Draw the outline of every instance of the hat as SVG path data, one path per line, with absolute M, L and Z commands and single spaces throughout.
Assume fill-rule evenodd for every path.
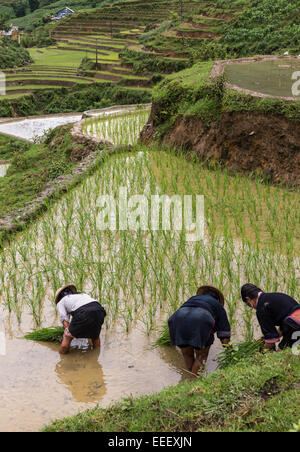
M 201 295 L 206 294 L 210 292 L 214 292 L 218 297 L 219 301 L 223 307 L 225 302 L 223 293 L 218 289 L 212 286 L 205 285 L 207 286 L 201 286 L 197 291 L 197 295 Z
M 60 295 L 62 291 L 68 288 L 69 289 L 74 293 L 78 292 L 77 291 L 77 290 L 76 286 L 72 285 L 66 285 L 58 289 L 55 295 L 55 302 L 57 305 L 59 296 Z

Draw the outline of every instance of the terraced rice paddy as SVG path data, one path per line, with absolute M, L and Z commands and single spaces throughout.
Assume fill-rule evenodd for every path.
M 124 82 L 126 86 L 141 87 L 150 89 L 149 80 L 152 74 L 137 76 L 130 67 L 123 68 L 119 54 L 126 47 L 135 48 L 139 51 L 144 51 L 143 46 L 139 46 L 139 38 L 148 26 L 170 19 L 170 4 L 164 0 L 157 0 L 153 2 L 147 2 L 138 0 L 100 8 L 77 13 L 53 25 L 51 29 L 51 36 L 55 39 L 56 45 L 46 48 L 34 48 L 29 50 L 35 62 L 25 68 L 16 69 L 6 72 L 7 80 L 7 98 L 11 99 L 27 93 L 31 93 L 36 89 L 46 89 L 59 86 L 71 87 L 78 83 L 105 82 Z M 162 42 L 152 42 L 149 49 L 161 57 L 171 57 L 176 58 L 186 56 L 182 50 L 182 45 L 178 46 L 178 38 L 183 38 L 187 40 L 187 45 L 194 46 L 200 39 L 216 39 L 222 34 L 224 24 L 241 11 L 234 5 L 230 10 L 218 9 L 212 1 L 202 2 L 187 0 L 183 2 L 183 11 L 184 21 L 174 28 L 162 33 Z M 87 72 L 78 71 L 82 59 L 87 57 L 98 64 L 97 68 Z M 172 13 L 181 14 L 180 2 L 175 2 L 172 6 Z
M 135 112 L 130 114 L 122 112 L 113 113 L 100 118 L 94 117 L 95 118 L 85 120 L 84 127 L 84 131 L 86 135 L 105 140 L 117 145 L 132 145 L 137 143 L 141 131 L 149 116 L 150 108 L 137 108 Z M 128 131 L 125 135 L 124 131 Z
M 60 86 L 71 87 L 78 83 L 109 82 L 118 82 L 124 79 L 127 85 L 138 86 L 142 83 L 143 85 L 147 84 L 149 77 L 143 76 L 144 77 L 134 75 L 130 69 L 121 67 L 121 62 L 119 57 L 119 53 L 127 44 L 131 44 L 136 41 L 129 40 L 113 39 L 102 33 L 99 35 L 87 35 L 83 37 L 73 29 L 71 35 L 61 37 L 57 36 L 57 45 L 46 48 L 31 48 L 30 53 L 34 62 L 27 67 L 17 68 L 5 71 L 6 75 L 6 98 L 10 98 L 25 94 L 30 93 L 35 89 L 47 89 Z M 83 72 L 78 69 L 84 57 L 98 63 L 98 67 L 93 70 Z
M 299 91 L 298 87 L 296 90 L 296 83 L 299 77 L 293 77 L 293 74 L 300 73 L 300 58 L 280 58 L 272 60 L 245 63 L 236 63 L 225 65 L 225 72 L 229 80 L 232 84 L 248 90 L 254 91 L 273 96 L 288 97 L 300 97 L 293 94 L 293 86 L 295 86 L 295 91 Z
M 300 198 L 298 192 L 265 184 L 258 178 L 252 180 L 238 175 L 233 176 L 217 167 L 209 169 L 192 158 L 189 162 L 185 156 L 168 149 L 137 146 L 130 152 L 104 153 L 94 174 L 84 179 L 78 187 L 70 191 L 59 201 L 50 205 L 48 211 L 38 220 L 7 242 L 0 254 L 0 300 L 7 338 L 7 355 L 0 358 L 5 364 L 0 369 L 1 429 L 33 429 L 55 417 L 73 414 L 75 410 L 97 403 L 105 404 L 127 394 L 138 394 L 155 391 L 167 385 L 176 383 L 183 377 L 182 362 L 175 349 L 162 348 L 153 350 L 150 346 L 157 334 L 157 330 L 172 312 L 194 293 L 199 285 L 209 282 L 224 291 L 227 309 L 235 338 L 250 338 L 256 334 L 253 314 L 239 299 L 239 288 L 246 280 L 255 283 L 267 291 L 285 291 L 298 299 L 300 270 L 299 253 Z M 57 324 L 54 297 L 55 290 L 67 281 L 73 282 L 78 289 L 91 294 L 103 304 L 107 312 L 101 355 L 74 349 L 68 357 L 58 357 L 57 346 L 28 343 L 20 339 L 30 329 Z M 167 226 L 154 229 L 141 221 L 145 212 L 131 196 L 143 194 L 150 204 L 151 195 L 205 195 L 205 239 L 193 242 L 188 241 L 186 229 L 174 231 Z M 115 217 L 105 216 L 109 230 L 99 226 L 99 216 L 102 211 L 101 196 L 108 195 L 116 200 L 120 199 L 120 190 L 126 191 L 129 211 L 136 212 L 135 222 L 123 223 L 123 228 L 114 228 L 114 219 L 120 219 L 118 209 Z M 136 142 L 136 114 L 130 118 L 135 126 L 119 127 L 120 118 L 113 118 L 111 123 L 121 143 Z M 24 394 L 31 390 L 30 405 Z M 42 358 L 46 365 L 39 366 Z
M 41 137 L 50 129 L 60 126 L 64 124 L 73 123 L 80 120 L 83 114 L 79 113 L 80 114 L 74 114 L 56 115 L 39 118 L 34 118 L 22 119 L 18 121 L 8 121 L 0 123 L 0 133 L 2 133 L 33 142 L 40 137 Z

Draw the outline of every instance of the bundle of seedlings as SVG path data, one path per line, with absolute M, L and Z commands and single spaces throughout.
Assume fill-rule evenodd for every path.
M 171 345 L 169 331 L 168 322 L 166 321 L 162 326 L 160 332 L 160 334 L 156 341 L 153 343 L 153 347 L 164 346 L 169 346 Z
M 218 367 L 222 369 L 227 367 L 240 361 L 248 358 L 253 356 L 258 353 L 263 351 L 264 343 L 263 338 L 258 340 L 249 340 L 245 342 L 236 345 L 230 344 L 226 346 L 224 351 L 220 353 L 217 359 L 218 363 Z
M 25 335 L 25 339 L 38 341 L 45 342 L 61 342 L 63 337 L 64 332 L 64 328 L 62 327 L 53 327 L 49 328 L 45 328 L 38 330 L 36 330 L 32 332 Z

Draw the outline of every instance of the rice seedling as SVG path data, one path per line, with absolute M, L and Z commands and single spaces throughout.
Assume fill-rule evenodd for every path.
M 103 155 L 95 172 L 74 189 L 68 191 L 61 200 L 51 203 L 42 217 L 5 244 L 0 253 L 0 300 L 21 324 L 22 309 L 28 309 L 33 319 L 33 328 L 41 324 L 45 306 L 52 309 L 55 320 L 54 292 L 66 282 L 72 282 L 99 300 L 107 309 L 106 326 L 110 327 L 117 322 L 127 332 L 133 324 L 147 334 L 163 325 L 162 343 L 168 344 L 169 338 L 166 320 L 180 305 L 196 292 L 198 286 L 210 283 L 224 292 L 227 310 L 234 332 L 240 338 L 248 341 L 256 336 L 257 328 L 253 315 L 240 301 L 239 288 L 244 282 L 251 281 L 264 289 L 286 291 L 300 300 L 299 282 L 300 274 L 299 249 L 300 201 L 299 192 L 263 184 L 255 175 L 253 180 L 237 175 L 231 175 L 216 165 L 207 168 L 204 164 L 171 148 L 131 146 L 130 152 Z M 126 187 L 128 197 L 145 193 L 150 205 L 151 195 L 199 194 L 205 197 L 205 239 L 195 242 L 187 242 L 185 231 L 163 230 L 161 217 L 158 229 L 135 230 L 127 229 L 99 229 L 97 219 L 100 211 L 99 195 L 107 195 L 117 198 L 121 187 Z M 109 118 L 107 125 L 103 125 L 107 118 L 86 119 L 86 131 L 105 138 L 115 137 L 117 143 L 126 144 L 135 142 L 148 113 L 138 111 L 130 117 Z M 116 210 L 116 221 L 120 222 L 120 211 Z
M 153 344 L 153 347 L 163 346 L 167 346 L 171 345 L 170 340 L 169 329 L 168 324 L 166 321 L 161 327 L 160 329 L 159 336 Z
M 61 342 L 63 337 L 64 332 L 64 328 L 62 327 L 54 327 L 50 328 L 45 328 L 28 333 L 24 336 L 26 340 L 31 340 L 45 342 Z
M 217 360 L 220 368 L 222 369 L 234 364 L 241 360 L 248 359 L 258 353 L 263 351 L 264 340 L 249 340 L 239 344 L 235 345 L 231 344 L 226 346 L 225 350 L 219 354 Z

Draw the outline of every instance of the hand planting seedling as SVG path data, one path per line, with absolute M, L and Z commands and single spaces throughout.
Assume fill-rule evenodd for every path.
M 64 327 L 52 327 L 50 328 L 45 328 L 28 333 L 24 336 L 26 338 L 25 339 L 44 342 L 56 342 L 61 343 L 62 341 L 63 336 L 64 332 Z

